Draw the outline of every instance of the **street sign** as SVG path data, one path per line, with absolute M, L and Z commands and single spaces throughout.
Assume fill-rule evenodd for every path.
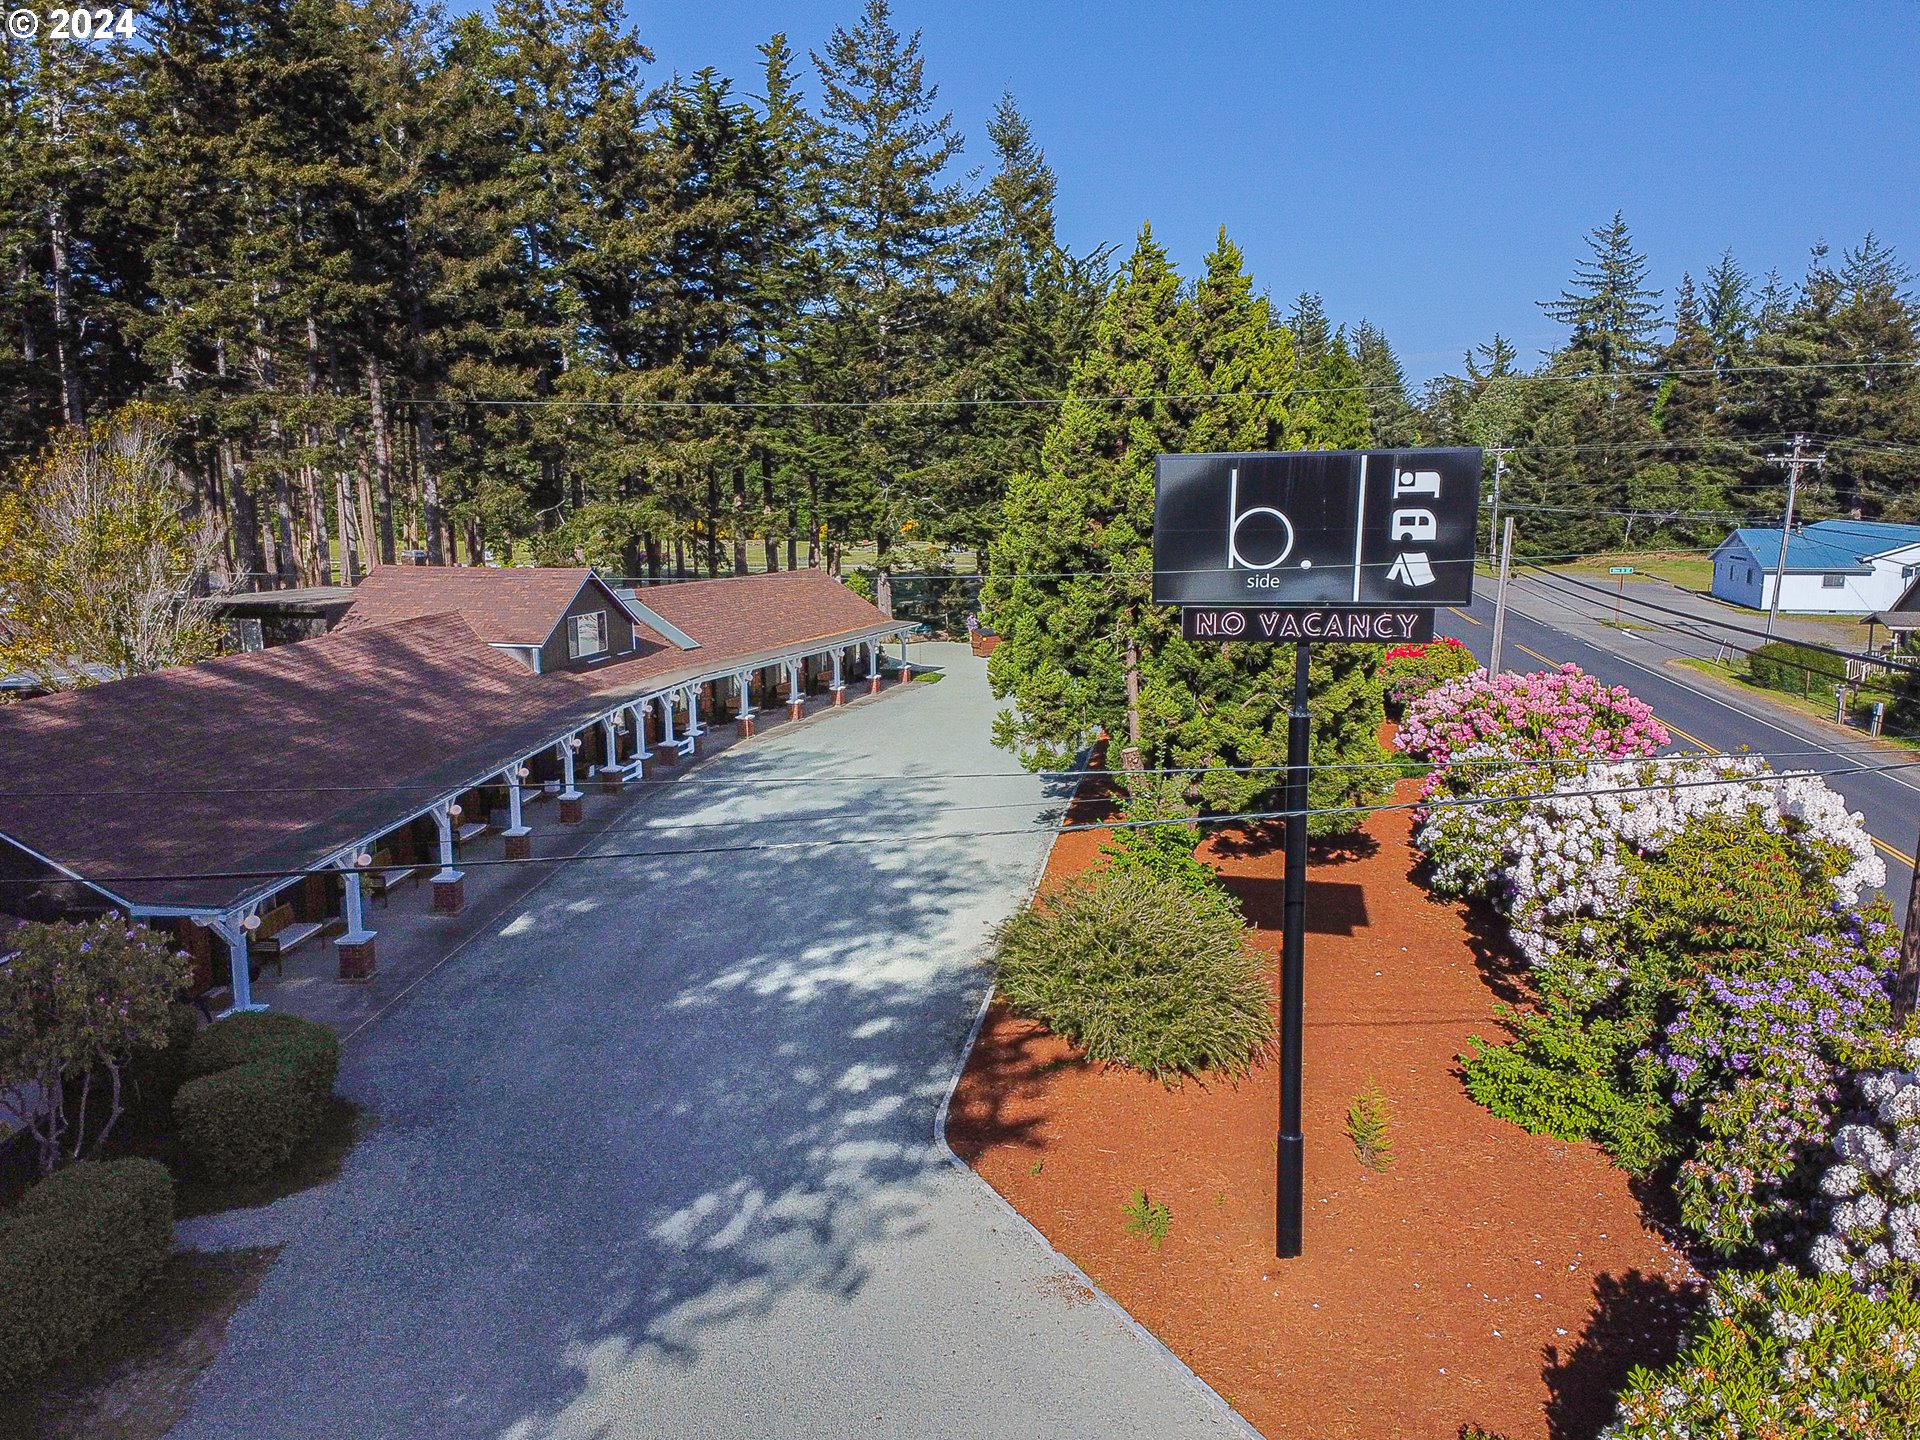
M 1406 643 L 1431 641 L 1434 636 L 1434 609 L 1420 606 L 1372 607 L 1187 606 L 1182 609 L 1182 635 L 1189 640 L 1252 640 L 1278 642 Z
M 1633 566 L 1617 565 L 1608 567 L 1608 574 L 1615 576 L 1625 576 L 1635 574 Z
M 1245 606 L 1439 606 L 1471 603 L 1481 457 L 1478 448 L 1165 455 L 1157 460 L 1154 529 L 1154 601 L 1165 604 Z

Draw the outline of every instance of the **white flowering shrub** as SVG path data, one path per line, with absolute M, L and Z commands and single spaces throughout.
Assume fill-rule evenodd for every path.
M 1475 799 L 1492 796 L 1513 797 L 1513 804 L 1444 805 L 1427 813 L 1416 839 L 1429 861 L 1432 888 L 1439 893 L 1462 898 L 1477 897 L 1504 899 L 1508 876 L 1518 848 L 1528 802 L 1552 787 L 1556 772 L 1545 766 L 1520 766 L 1494 772 L 1483 781 Z
M 1819 1273 L 1843 1277 L 1869 1296 L 1883 1297 L 1892 1286 L 1920 1277 L 1920 1075 L 1911 1070 L 1885 1069 L 1863 1072 L 1855 1082 L 1863 1107 L 1853 1119 L 1833 1132 L 1832 1163 L 1820 1177 L 1819 1189 L 1828 1206 L 1825 1228 L 1813 1239 L 1808 1258 Z M 1906 1040 L 1902 1049 L 1909 1064 L 1920 1064 L 1920 1037 Z
M 1776 773 L 1757 756 L 1666 757 L 1604 764 L 1558 777 L 1522 805 L 1435 805 L 1416 837 L 1434 860 L 1437 888 L 1453 894 L 1490 894 L 1507 909 L 1516 950 L 1564 994 L 1591 1004 L 1619 985 L 1633 956 L 1605 943 L 1608 925 L 1642 900 L 1638 861 L 1658 856 L 1695 824 L 1716 818 L 1737 826 L 1756 825 L 1786 842 L 1804 873 L 1817 877 L 1827 903 L 1847 906 L 1885 879 L 1885 869 L 1860 818 L 1818 776 Z M 1552 772 L 1526 768 L 1489 780 L 1483 793 L 1525 792 Z
M 1708 1315 L 1692 1345 L 1668 1367 L 1634 1370 L 1621 1397 L 1618 1417 L 1602 1440 L 1836 1440 L 1907 1440 L 1920 1432 L 1920 1306 L 1905 1289 L 1878 1299 L 1860 1294 L 1836 1277 L 1807 1278 L 1787 1269 L 1759 1275 L 1731 1273 L 1718 1278 L 1708 1303 Z

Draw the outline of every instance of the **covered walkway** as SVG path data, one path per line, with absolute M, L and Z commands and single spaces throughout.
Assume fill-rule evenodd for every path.
M 1022 772 L 991 746 L 985 667 L 961 645 L 914 646 L 945 675 L 820 723 L 793 725 L 733 749 L 618 815 L 593 848 L 607 859 L 567 866 L 477 930 L 466 947 L 347 1043 L 341 1083 L 368 1122 L 336 1182 L 263 1208 L 186 1223 L 182 1238 L 206 1246 L 276 1243 L 286 1246 L 199 1386 L 176 1440 L 276 1440 L 304 1435 L 405 1436 L 410 1440 L 746 1440 L 839 1437 L 1191 1440 L 1250 1433 L 1171 1356 L 1109 1305 L 934 1140 L 935 1121 L 991 976 L 984 963 L 992 925 L 1027 898 L 1066 788 Z

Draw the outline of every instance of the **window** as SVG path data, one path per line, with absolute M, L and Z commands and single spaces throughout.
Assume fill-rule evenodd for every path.
M 1823 589 L 1841 589 L 1845 587 L 1846 577 L 1841 574 L 1823 574 L 1821 583 Z
M 575 660 L 605 653 L 607 647 L 607 617 L 605 611 L 595 611 L 570 617 L 569 632 L 569 656 Z

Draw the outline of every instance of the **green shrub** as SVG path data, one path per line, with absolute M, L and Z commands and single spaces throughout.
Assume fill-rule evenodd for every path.
M 1101 851 L 1114 871 L 1138 874 L 1198 897 L 1230 899 L 1215 870 L 1195 854 L 1202 838 L 1198 826 L 1180 821 L 1192 812 L 1177 783 L 1149 776 L 1124 776 L 1130 792 L 1121 807 L 1121 818 L 1131 824 L 1114 829 Z
M 1625 1169 L 1641 1174 L 1674 1153 L 1673 1110 L 1661 1092 L 1654 1061 L 1644 1053 L 1651 1027 L 1641 1023 L 1599 1018 L 1584 1020 L 1565 1004 L 1550 1000 L 1544 1012 L 1525 1014 L 1500 1006 L 1503 1021 L 1514 1039 L 1501 1046 L 1470 1036 L 1471 1053 L 1458 1056 L 1469 1095 L 1491 1112 L 1532 1132 L 1567 1140 L 1593 1140 L 1605 1146 Z
M 1906 675 L 1896 681 L 1893 698 L 1883 719 L 1885 732 L 1908 737 L 1920 736 L 1920 670 Z M 1908 663 L 1920 664 L 1920 657 L 1909 657 Z
M 161 1268 L 170 1250 L 173 1230 L 173 1182 L 164 1168 L 143 1158 L 104 1162 L 82 1161 L 31 1187 L 13 1211 L 0 1216 L 0 1392 L 15 1390 L 83 1347 L 100 1329 L 118 1316 Z
M 1752 652 L 1748 660 L 1748 674 L 1753 681 L 1767 688 L 1792 694 L 1830 697 L 1832 689 L 1846 680 L 1846 666 L 1843 657 L 1818 648 L 1789 641 L 1772 641 Z
M 1761 1275 L 1727 1274 L 1716 1280 L 1706 1319 L 1688 1350 L 1660 1371 L 1636 1368 L 1629 1378 L 1609 1440 L 1665 1440 L 1682 1435 L 1771 1437 L 1775 1440 L 1818 1440 L 1845 1435 L 1871 1440 L 1900 1440 L 1920 1432 L 1920 1304 L 1903 1292 L 1878 1301 L 1859 1294 L 1841 1277 L 1805 1278 L 1787 1269 Z
M 260 1180 L 285 1164 L 318 1129 L 339 1067 L 339 1040 L 328 1027 L 291 1016 L 269 1013 L 232 1016 L 206 1029 L 195 1040 L 187 1064 L 192 1077 L 175 1094 L 173 1108 L 180 1141 L 198 1173 L 219 1184 Z
M 1103 872 L 1011 917 L 998 932 L 1000 990 L 1010 1007 L 1080 1046 L 1090 1059 L 1121 1063 L 1168 1083 L 1183 1075 L 1207 1072 L 1244 1073 L 1271 1040 L 1273 1024 L 1262 958 L 1247 945 L 1245 927 L 1230 903 L 1184 890 L 1141 872 L 1122 869 Z
M 1170 1206 L 1150 1199 L 1144 1190 L 1136 1188 L 1123 1206 L 1126 1233 L 1146 1239 L 1154 1249 L 1160 1248 L 1170 1231 L 1172 1216 Z
M 166 1025 L 166 1037 L 160 1045 L 134 1051 L 127 1069 L 125 1079 L 129 1107 L 147 1113 L 166 1114 L 179 1087 L 188 1077 L 191 1050 L 201 1027 L 199 1014 L 190 1004 L 176 1003 L 169 1008 Z

